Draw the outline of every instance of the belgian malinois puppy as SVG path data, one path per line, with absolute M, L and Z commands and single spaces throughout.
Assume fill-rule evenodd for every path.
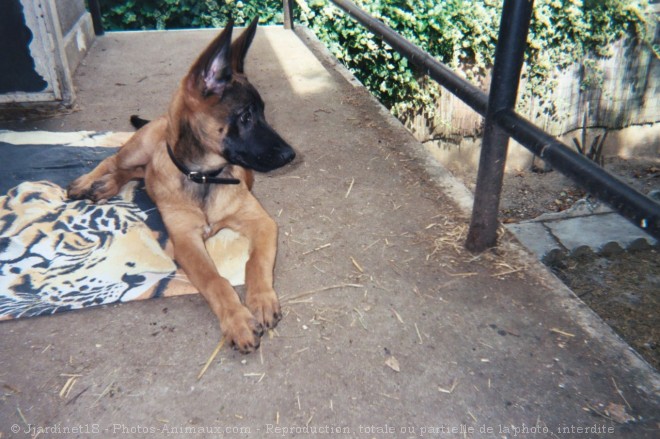
M 174 95 L 167 114 L 144 125 L 131 138 L 116 154 L 104 160 L 91 172 L 78 178 L 67 189 L 71 199 L 87 199 L 99 203 L 117 194 L 121 187 L 130 180 L 144 178 L 148 194 L 158 207 L 173 245 L 175 258 L 194 286 L 201 292 L 220 321 L 220 327 L 227 341 L 244 354 L 258 348 L 264 328 L 274 328 L 281 317 L 280 305 L 273 287 L 273 273 L 277 241 L 277 226 L 250 191 L 253 183 L 253 171 L 266 172 L 283 166 L 295 159 L 295 151 L 267 123 L 264 116 L 264 103 L 256 89 L 250 84 L 244 72 L 244 59 L 256 32 L 258 19 L 254 19 L 247 29 L 232 44 L 231 39 L 233 26 L 231 22 L 195 61 Z M 249 239 L 249 258 L 246 265 L 246 297 L 244 306 L 228 281 L 220 276 L 205 247 L 205 240 L 223 228 L 231 228 Z

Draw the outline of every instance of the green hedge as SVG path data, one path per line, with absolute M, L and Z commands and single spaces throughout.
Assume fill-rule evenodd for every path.
M 649 19 L 646 0 L 536 0 L 526 54 L 527 89 L 523 91 L 522 106 L 531 97 L 539 98 L 539 111 L 553 114 L 554 106 L 543 98 L 551 95 L 556 85 L 555 76 L 562 69 L 595 57 L 607 56 L 612 43 L 625 35 L 644 40 L 649 40 L 646 28 Z M 355 0 L 356 4 L 444 63 L 478 84 L 483 81 L 492 66 L 502 2 L 498 0 Z M 433 116 L 435 102 L 440 91 L 436 84 L 426 80 L 422 73 L 409 68 L 406 61 L 388 46 L 361 27 L 326 0 L 308 0 L 309 9 L 301 14 L 300 20 L 307 24 L 338 58 L 343 61 L 374 94 L 397 115 L 403 116 L 423 110 L 430 120 Z M 600 72 L 593 69 L 585 74 L 585 80 L 598 81 Z M 594 64 L 586 62 L 587 68 Z
M 536 0 L 526 56 L 527 89 L 523 92 L 523 101 L 532 96 L 540 98 L 541 111 L 553 113 L 552 102 L 543 102 L 543 97 L 550 96 L 555 85 L 554 77 L 559 70 L 575 63 L 585 61 L 585 81 L 599 81 L 599 72 L 588 67 L 595 65 L 589 59 L 608 56 L 610 44 L 625 35 L 647 41 L 647 0 Z M 492 65 L 502 1 L 496 0 L 355 0 L 358 5 L 452 68 L 460 70 L 468 79 L 478 83 L 484 79 Z M 327 0 L 300 1 L 307 7 L 296 7 L 296 19 L 311 28 L 323 43 L 387 106 L 396 114 L 403 116 L 424 107 L 430 118 L 440 89 L 414 69 L 397 53 L 350 18 Z M 133 0 L 110 0 L 103 2 L 103 18 L 106 29 L 160 29 L 223 26 L 231 13 L 238 25 L 259 14 L 263 24 L 282 23 L 282 2 L 278 0 L 257 1 Z
M 101 4 L 103 25 L 108 30 L 138 30 L 222 27 L 227 23 L 228 17 L 233 16 L 236 25 L 242 25 L 251 20 L 255 15 L 260 15 L 260 22 L 266 24 L 282 23 L 282 0 L 255 0 L 243 1 L 227 0 L 223 1 L 215 0 L 103 0 Z

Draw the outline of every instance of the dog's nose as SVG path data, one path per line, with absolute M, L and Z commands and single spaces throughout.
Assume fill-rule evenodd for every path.
M 284 150 L 281 154 L 282 161 L 285 163 L 289 163 L 295 159 L 296 155 L 295 151 L 291 148 L 287 148 L 289 149 Z

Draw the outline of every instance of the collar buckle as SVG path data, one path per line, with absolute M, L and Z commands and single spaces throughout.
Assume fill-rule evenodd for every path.
M 191 171 L 175 157 L 169 143 L 166 143 L 167 151 L 170 158 L 179 171 L 183 173 L 189 181 L 199 184 L 225 184 L 234 185 L 242 183 L 239 179 L 231 178 L 217 178 L 216 176 L 221 174 L 225 167 L 221 167 L 220 169 L 210 172 Z
M 206 176 L 203 172 L 195 171 L 190 171 L 187 175 L 188 180 L 198 183 L 206 184 L 207 180 L 207 174 Z

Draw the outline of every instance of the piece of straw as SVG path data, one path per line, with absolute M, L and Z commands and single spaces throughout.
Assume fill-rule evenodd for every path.
M 213 352 L 209 358 L 200 372 L 197 377 L 198 382 L 199 381 L 206 371 L 217 355 L 224 344 L 226 339 L 224 335 L 223 336 Z

